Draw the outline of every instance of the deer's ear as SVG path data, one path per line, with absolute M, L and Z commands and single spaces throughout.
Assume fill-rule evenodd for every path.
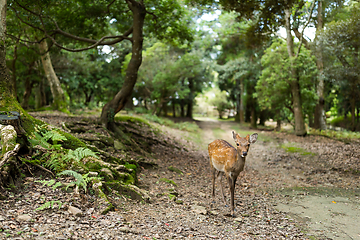
M 236 141 L 237 140 L 236 135 L 237 135 L 235 131 L 232 131 L 234 141 L 235 140 Z
M 250 137 L 250 141 L 249 141 L 251 144 L 256 142 L 257 140 L 258 134 L 256 133 L 252 134 Z

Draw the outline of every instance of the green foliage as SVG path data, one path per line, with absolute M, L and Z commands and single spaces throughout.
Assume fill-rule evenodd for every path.
M 39 207 L 35 209 L 35 211 L 39 211 L 51 208 L 51 209 L 53 208 L 55 204 L 57 204 L 59 209 L 60 209 L 63 204 L 60 200 L 56 200 L 58 201 L 50 201 L 46 202 L 42 205 Z
M 300 153 L 302 155 L 311 155 L 313 156 L 317 154 L 314 153 L 306 151 L 302 148 L 291 146 L 287 146 L 283 145 L 281 146 L 286 152 L 293 153 Z
M 335 111 L 339 114 L 346 115 L 349 109 L 353 117 L 355 114 L 355 109 L 360 107 L 360 102 L 355 100 L 359 98 L 360 92 L 360 70 L 358 57 L 360 53 L 359 43 L 360 41 L 359 33 L 360 29 L 360 3 L 355 1 L 350 1 L 334 18 L 335 20 L 327 24 L 326 28 L 319 37 L 316 42 L 316 46 L 323 50 L 324 59 L 326 59 L 326 63 L 324 71 L 325 79 L 329 81 L 332 85 L 332 90 L 336 90 L 336 92 L 331 91 L 331 94 L 336 94 L 336 102 L 333 102 L 332 115 L 333 117 Z M 354 117 L 349 125 L 351 125 L 350 129 L 356 130 Z
M 209 99 L 209 103 L 214 106 L 215 106 L 220 118 L 222 118 L 225 110 L 230 108 L 232 107 L 227 98 L 228 96 L 228 94 L 224 91 L 220 91 L 219 89 L 215 88 L 213 90 L 214 94 L 212 98 Z
M 275 119 L 285 120 L 285 119 L 289 120 L 289 116 L 291 116 L 293 111 L 291 87 L 291 81 L 296 81 L 291 74 L 289 70 L 291 64 L 288 57 L 286 45 L 282 40 L 277 40 L 266 50 L 261 60 L 263 68 L 262 74 L 259 79 L 256 86 L 256 92 L 254 95 L 263 109 L 267 109 L 271 111 L 275 114 Z M 312 114 L 316 103 L 317 98 L 315 84 L 317 76 L 317 70 L 314 58 L 308 50 L 302 48 L 298 58 L 294 60 L 294 66 L 299 76 L 300 92 L 303 105 L 303 111 L 306 113 Z
M 324 136 L 328 137 L 345 141 L 349 139 L 360 139 L 360 134 L 359 132 L 345 131 L 347 130 L 340 131 L 330 130 L 332 129 L 322 130 L 310 129 L 310 134 L 312 134 Z
M 141 116 L 152 122 L 159 123 L 159 124 L 186 131 L 191 132 L 196 132 L 200 130 L 200 129 L 196 123 L 188 122 L 182 122 L 176 123 L 167 118 L 162 118 L 155 115 L 147 114 Z
M 34 138 L 29 138 L 29 142 L 34 146 L 39 145 L 42 147 L 49 149 L 51 145 L 37 132 L 34 132 Z
M 46 185 L 50 187 L 51 185 L 53 190 L 54 190 L 59 187 L 63 185 L 61 182 L 56 182 L 56 180 L 54 179 L 50 179 L 52 180 L 39 180 L 34 182 L 39 182 L 43 183 L 43 187 L 44 186 Z
M 136 123 L 140 123 L 144 124 L 148 126 L 150 126 L 149 122 L 145 119 L 141 117 L 137 117 L 126 115 L 117 115 L 114 119 L 116 120 L 114 121 L 129 122 Z
M 131 169 L 136 170 L 137 168 L 138 167 L 134 164 L 127 163 L 124 165 L 127 169 Z
M 67 190 L 70 186 L 75 185 L 79 187 L 82 187 L 86 193 L 87 187 L 87 183 L 81 174 L 78 173 L 72 170 L 65 170 L 57 174 L 59 176 L 66 175 L 74 177 L 76 180 L 75 182 L 71 182 L 66 188 Z M 87 175 L 86 176 L 87 178 Z
M 63 160 L 68 161 L 73 160 L 77 162 L 80 162 L 83 158 L 88 157 L 90 156 L 98 159 L 98 156 L 94 152 L 87 148 L 81 147 L 78 148 L 74 150 L 72 150 L 70 149 L 67 154 L 63 157 Z

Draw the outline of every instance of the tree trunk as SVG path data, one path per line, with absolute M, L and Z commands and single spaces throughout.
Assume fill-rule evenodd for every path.
M 18 99 L 17 96 L 17 92 L 16 75 L 16 68 L 17 52 L 17 45 L 15 45 L 14 48 L 14 55 L 13 59 L 11 63 L 12 79 L 12 85 L 14 89 L 13 90 L 16 98 Z
M 185 112 L 184 108 L 185 104 L 184 99 L 181 99 L 180 102 L 180 115 L 181 117 L 185 117 Z
M 0 111 L 17 111 L 20 107 L 16 99 L 13 82 L 9 74 L 6 64 L 6 48 L 5 44 L 6 36 L 6 18 L 7 0 L 0 0 L 0 90 L 1 94 L 0 99 Z M 9 162 L 13 156 L 19 149 L 20 144 L 15 145 L 16 137 L 16 132 L 13 127 L 1 125 L 0 128 L 1 132 L 0 135 L 1 141 L 0 164 L 0 189 L 3 190 L 3 185 L 10 180 L 12 181 L 12 173 L 16 168 L 16 164 Z M 6 143 L 10 141 L 10 137 L 12 138 L 12 142 L 11 146 Z M 4 198 L 0 190 L 0 198 Z M 3 165 L 7 162 L 10 164 Z M 9 131 L 11 132 L 9 135 Z
M 239 97 L 240 105 L 239 109 L 240 113 L 240 123 L 244 123 L 244 107 L 243 94 L 242 94 L 244 91 L 244 86 L 243 79 L 241 79 L 240 82 L 240 90 Z
M 275 130 L 277 131 L 281 131 L 281 120 L 279 119 L 275 122 L 277 123 L 276 126 Z
M 21 103 L 21 107 L 24 109 L 28 109 L 29 107 L 29 101 L 31 94 L 34 83 L 35 82 L 31 81 L 29 76 L 27 76 L 25 80 L 25 90 L 23 95 L 23 99 Z
M 314 121 L 314 128 L 317 129 L 325 130 L 326 128 L 326 117 L 324 109 L 325 102 L 324 99 L 324 67 L 322 51 L 322 47 L 321 46 L 316 48 L 315 53 L 315 54 L 317 58 L 316 62 L 319 72 L 318 77 L 317 94 L 319 97 L 319 101 L 315 108 Z M 318 13 L 317 18 L 318 22 L 316 31 L 318 36 L 324 27 L 323 20 L 323 1 L 319 1 L 318 4 Z
M 188 81 L 189 82 L 188 86 L 190 91 L 188 101 L 187 108 L 187 112 L 186 117 L 191 118 L 193 117 L 193 110 L 194 94 L 194 80 L 193 78 L 189 78 Z
M 235 122 L 240 122 L 240 95 L 241 91 L 240 86 L 240 79 L 236 79 L 236 90 L 235 94 L 236 100 L 236 109 Z
M 132 12 L 133 16 L 132 48 L 132 53 L 130 61 L 127 68 L 124 83 L 120 91 L 116 94 L 114 98 L 103 107 L 101 115 L 101 121 L 103 126 L 107 128 L 111 128 L 114 124 L 114 115 L 123 109 L 129 97 L 131 97 L 132 92 L 137 79 L 138 71 L 142 61 L 143 34 L 143 28 L 146 12 L 145 5 L 141 2 L 131 1 L 127 1 L 127 3 Z
M 174 100 L 172 102 L 172 107 L 173 117 L 176 118 L 176 106 Z
M 10 102 L 15 101 L 14 96 L 15 96 L 13 83 L 11 79 L 10 78 L 6 64 L 6 50 L 5 46 L 6 34 L 6 15 L 7 1 L 5 0 L 0 0 L 0 15 L 1 13 L 0 20 L 0 90 L 1 94 L 0 103 L 0 110 L 4 110 L 2 108 L 7 106 Z
M 49 52 L 48 51 L 48 46 L 46 40 L 41 41 L 38 46 L 42 55 L 41 54 L 41 59 L 45 74 L 46 77 L 49 83 L 51 91 L 53 97 L 53 101 L 52 105 L 53 109 L 68 112 L 67 107 L 67 105 L 64 93 L 59 80 L 53 68 Z
M 44 79 L 41 79 L 39 83 L 37 89 L 36 87 L 35 104 L 35 109 L 41 108 L 41 107 L 45 106 L 47 101 L 46 100 L 46 95 L 44 89 Z
M 292 63 L 291 66 L 291 75 L 290 83 L 292 96 L 293 106 L 293 110 L 295 122 L 295 135 L 300 136 L 305 136 L 307 133 L 305 126 L 305 124 L 302 109 L 302 104 L 301 99 L 299 82 L 298 73 L 296 69 L 294 67 Z M 285 12 L 285 26 L 287 35 L 286 39 L 287 43 L 287 48 L 290 61 L 292 62 L 295 60 L 294 57 L 294 45 L 292 36 L 291 31 L 290 16 L 291 14 L 290 9 L 286 9 Z
M 163 104 L 162 102 L 162 110 L 165 117 L 167 117 L 168 113 L 167 108 L 167 101 L 164 100 Z
M 355 98 L 354 98 L 350 100 L 351 104 L 351 131 L 355 131 L 356 127 L 355 120 Z

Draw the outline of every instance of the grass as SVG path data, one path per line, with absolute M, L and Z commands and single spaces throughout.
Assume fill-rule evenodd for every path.
M 317 154 L 310 152 L 306 151 L 305 149 L 293 146 L 281 145 L 281 149 L 282 147 L 286 152 L 291 153 L 299 153 L 299 154 L 304 156 L 309 155 L 314 156 Z
M 126 115 L 119 115 L 114 118 L 115 121 L 129 122 L 136 123 L 134 122 L 139 122 L 144 124 L 150 126 L 150 124 L 148 120 L 141 117 L 138 117 Z
M 345 131 L 337 131 L 328 129 L 326 130 L 322 130 L 310 129 L 309 132 L 310 134 L 319 135 L 331 138 L 342 140 L 356 139 L 360 139 L 360 132 L 354 132 L 343 130 Z
M 176 123 L 171 120 L 166 118 L 162 118 L 155 115 L 147 114 L 145 114 L 141 116 L 149 121 L 157 123 L 163 125 L 173 128 L 190 132 L 196 132 L 200 130 L 196 123 L 194 122 L 182 122 Z

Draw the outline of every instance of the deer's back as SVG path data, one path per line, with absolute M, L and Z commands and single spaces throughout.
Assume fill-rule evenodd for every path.
M 208 150 L 211 164 L 219 171 L 224 171 L 225 166 L 230 164 L 236 161 L 236 156 L 237 152 L 234 146 L 233 146 L 228 142 L 224 140 L 218 139 L 209 144 L 208 146 Z

